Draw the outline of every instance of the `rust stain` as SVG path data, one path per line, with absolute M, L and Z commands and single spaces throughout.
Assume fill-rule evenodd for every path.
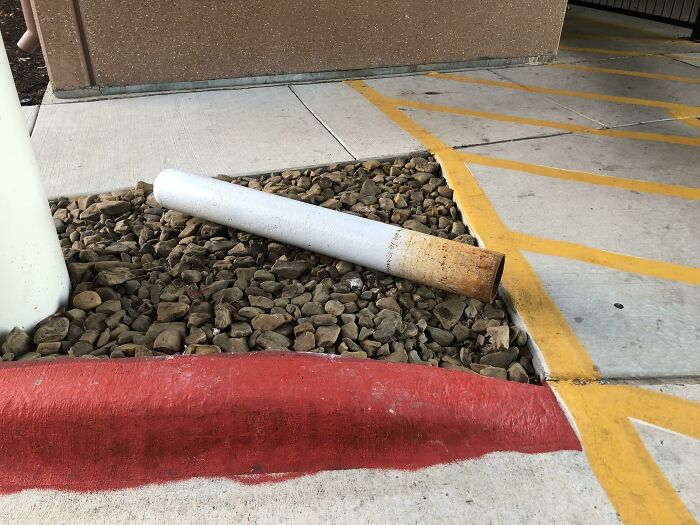
M 404 229 L 396 233 L 397 247 L 393 241 L 389 252 L 393 262 L 387 267 L 399 276 L 455 293 L 478 299 L 490 303 L 495 297 L 502 273 L 505 256 L 500 253 Z

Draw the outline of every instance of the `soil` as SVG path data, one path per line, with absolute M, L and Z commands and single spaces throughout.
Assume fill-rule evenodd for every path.
M 14 79 L 16 88 L 22 105 L 40 105 L 48 83 L 48 77 L 41 49 L 37 48 L 33 53 L 27 53 L 19 49 L 16 44 L 26 30 L 23 16 L 19 0 L 0 0 L 0 30 Z

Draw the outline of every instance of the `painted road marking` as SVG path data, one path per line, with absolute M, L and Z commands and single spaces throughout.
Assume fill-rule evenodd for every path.
M 549 239 L 523 233 L 512 232 L 513 241 L 523 250 L 575 260 L 626 272 L 660 278 L 693 285 L 700 286 L 700 268 L 693 267 L 617 253 L 586 246 L 581 244 Z
M 573 133 L 596 135 L 647 141 L 687 145 L 700 147 L 700 138 L 677 135 L 629 131 L 625 129 L 602 129 L 573 124 L 488 112 L 471 109 L 414 101 L 400 98 L 386 97 L 382 96 L 384 100 L 396 106 L 418 109 L 428 111 L 458 115 L 496 121 L 556 129 Z
M 576 426 L 593 470 L 624 522 L 646 524 L 652 523 L 667 524 L 696 523 L 694 519 L 645 447 L 629 418 L 638 419 L 700 440 L 700 405 L 680 398 L 629 386 L 591 384 L 579 385 L 567 382 L 561 382 L 553 385 L 574 417 Z
M 503 281 L 511 300 L 524 321 L 545 361 L 551 376 L 565 380 L 552 383 L 574 420 L 593 470 L 623 520 L 628 523 L 695 523 L 694 519 L 645 447 L 629 418 L 635 418 L 700 439 L 700 405 L 671 396 L 649 392 L 638 388 L 587 383 L 599 380 L 599 374 L 582 344 L 525 259 L 514 241 L 522 235 L 509 231 L 465 163 L 464 156 L 416 123 L 398 108 L 404 103 L 381 94 L 361 81 L 348 81 L 348 85 L 363 95 L 390 119 L 426 146 L 442 165 L 443 173 L 454 193 L 454 198 L 474 233 L 487 247 L 504 252 L 508 260 Z M 625 265 L 636 271 L 659 271 L 632 258 L 618 254 L 617 260 L 599 261 L 603 265 Z M 580 246 L 559 246 L 571 250 L 570 255 L 592 257 L 592 252 L 582 253 Z
M 460 153 L 416 123 L 397 107 L 402 102 L 384 96 L 361 81 L 348 81 L 348 85 L 363 95 L 394 122 L 426 146 L 441 161 L 444 175 L 453 191 L 460 209 L 475 233 L 482 238 L 483 244 L 489 248 L 506 254 L 507 262 L 502 280 L 517 310 L 521 313 L 528 329 L 544 354 L 544 362 L 550 376 L 561 379 L 598 378 L 599 374 L 591 359 L 536 275 L 533 269 L 512 240 L 512 233 L 505 225 L 465 164 Z
M 430 77 L 444 79 L 457 82 L 490 86 L 523 91 L 531 93 L 547 94 L 557 96 L 561 96 L 639 106 L 659 108 L 691 114 L 700 114 L 700 107 L 657 100 L 609 95 L 599 93 L 549 88 L 528 84 L 519 84 L 511 82 L 477 78 L 459 74 L 433 72 L 425 74 Z
M 677 82 L 686 83 L 700 84 L 700 78 L 650 73 L 641 71 L 599 67 L 576 65 L 578 64 L 548 64 L 546 67 L 570 70 L 591 72 L 607 74 L 627 76 Z
M 512 170 L 545 177 L 617 188 L 635 192 L 648 193 L 691 200 L 700 200 L 700 188 L 696 188 L 610 176 L 594 174 L 594 173 L 558 168 L 528 163 L 467 152 L 459 152 L 463 159 L 468 163 Z

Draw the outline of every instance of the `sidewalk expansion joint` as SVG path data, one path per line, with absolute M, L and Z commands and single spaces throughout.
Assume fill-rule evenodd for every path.
M 331 130 L 319 117 L 299 96 L 294 89 L 294 85 L 291 84 L 287 86 L 288 88 L 296 98 L 299 102 L 314 118 L 336 141 L 353 159 L 358 160 L 358 156 L 351 152 L 338 135 Z

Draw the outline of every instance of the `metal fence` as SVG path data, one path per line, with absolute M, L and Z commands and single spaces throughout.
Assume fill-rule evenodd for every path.
M 578 5 L 620 13 L 694 29 L 692 38 L 700 38 L 700 0 L 569 0 L 570 4 Z

